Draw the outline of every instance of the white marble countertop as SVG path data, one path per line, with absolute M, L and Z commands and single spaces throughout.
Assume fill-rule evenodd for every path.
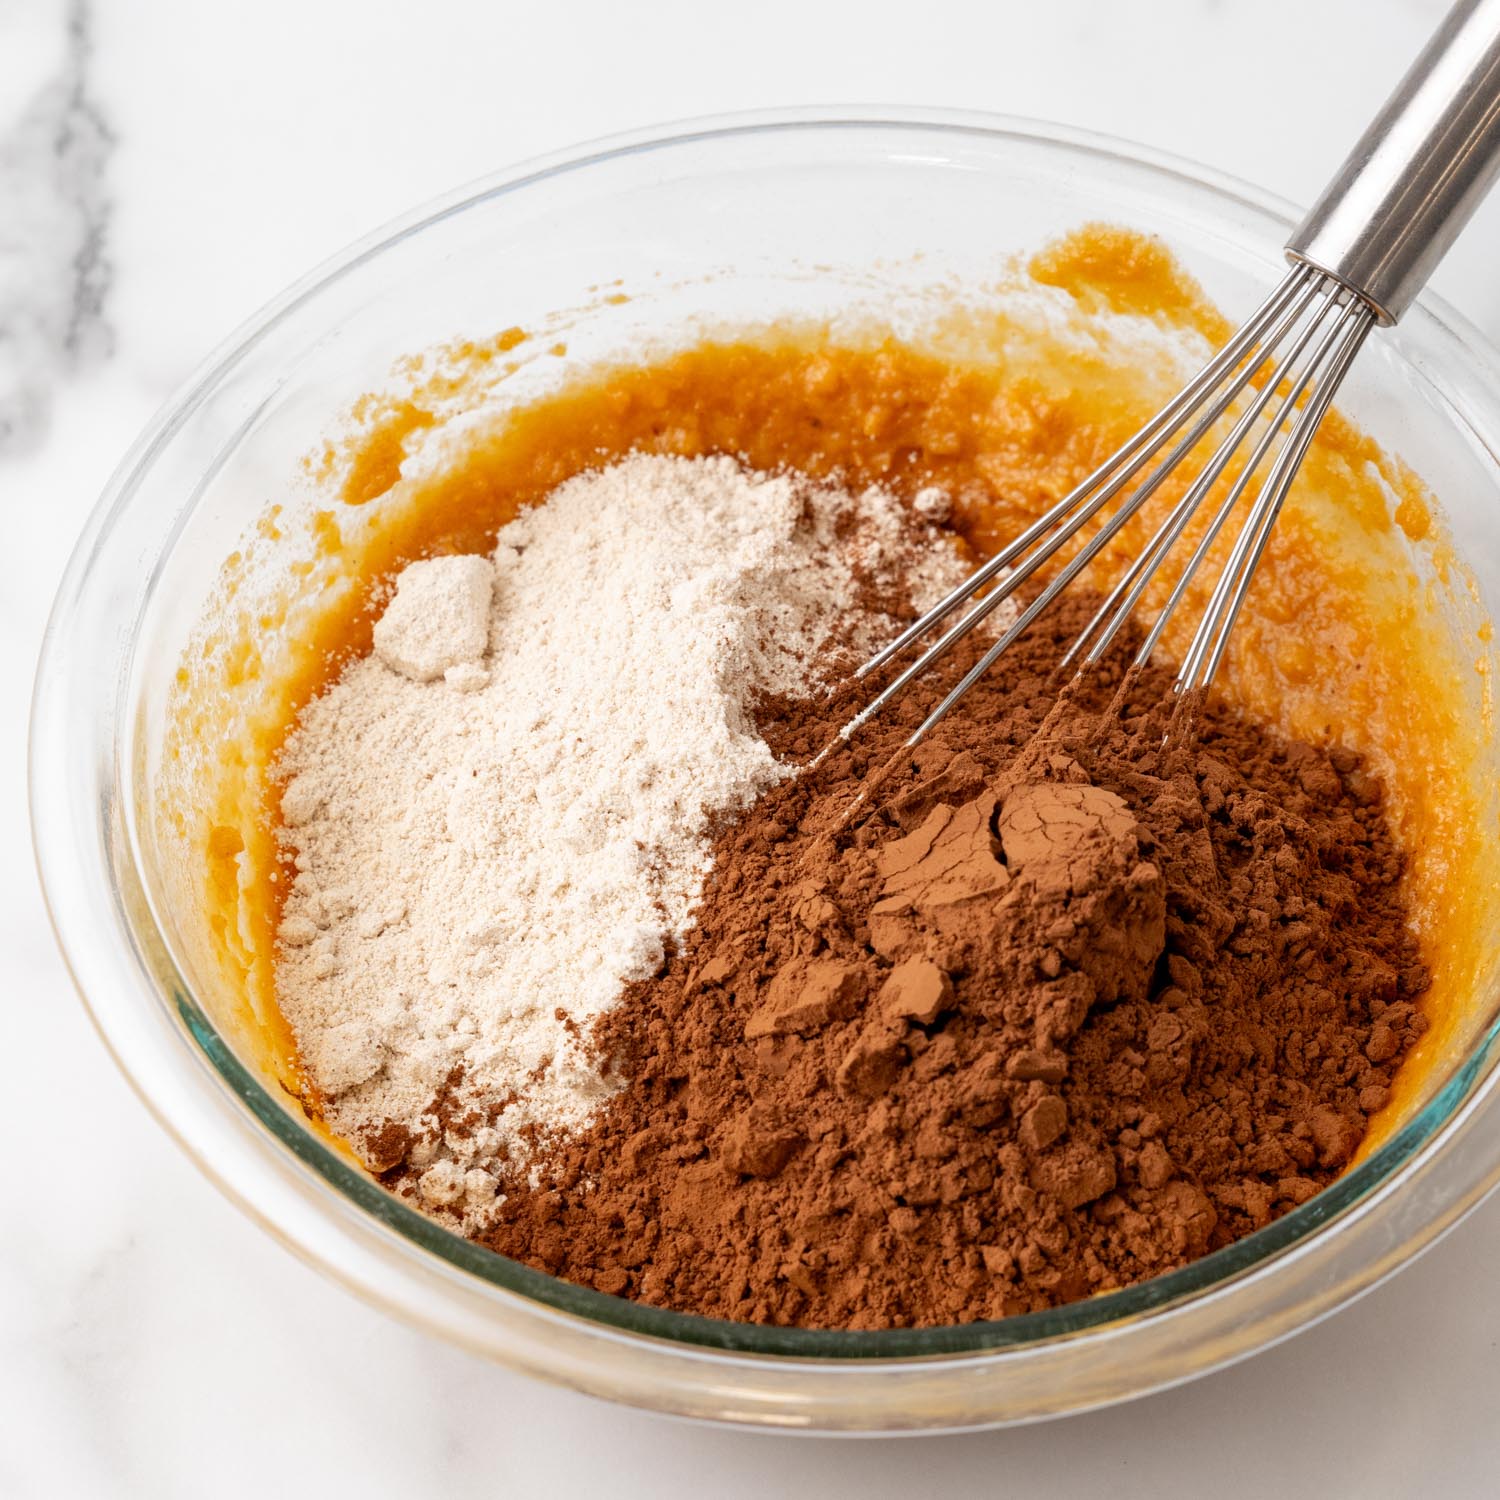
M 1435 22 L 1442 0 L 1050 0 L 771 0 L 735 7 L 696 0 L 538 5 L 492 0 L 0 0 L 0 702 L 0 978 L 12 1032 L 0 1130 L 17 1172 L 0 1219 L 0 1496 L 250 1496 L 284 1485 L 309 1494 L 386 1496 L 999 1493 L 1021 1495 L 1492 1495 L 1500 1482 L 1500 1313 L 1491 1257 L 1500 1251 L 1500 1200 L 1485 1207 L 1416 1266 L 1333 1320 L 1234 1370 L 1125 1408 L 1010 1433 L 876 1445 L 759 1437 L 678 1425 L 535 1385 L 398 1326 L 316 1277 L 222 1200 L 150 1121 L 98 1045 L 55 952 L 34 880 L 25 815 L 23 706 L 53 584 L 95 495 L 137 428 L 207 349 L 286 282 L 369 227 L 438 191 L 507 162 L 604 132 L 705 111 L 816 101 L 873 100 L 1002 109 L 1115 132 L 1205 160 L 1306 202 Z M 1439 272 L 1438 287 L 1500 342 L 1499 198 Z M 1221 101 L 1244 79 L 1266 92 L 1230 116 Z

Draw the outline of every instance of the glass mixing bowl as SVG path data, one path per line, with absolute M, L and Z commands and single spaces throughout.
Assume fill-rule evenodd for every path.
M 958 1327 L 862 1333 L 745 1326 L 673 1314 L 570 1285 L 475 1247 L 397 1202 L 310 1131 L 300 1113 L 213 1021 L 141 813 L 157 777 L 164 693 L 221 562 L 331 419 L 404 353 L 594 303 L 573 325 L 566 361 L 587 361 L 644 331 L 869 304 L 872 295 L 897 313 L 914 282 L 984 278 L 1002 254 L 1096 219 L 1160 233 L 1231 316 L 1248 310 L 1280 272 L 1288 209 L 1242 184 L 1136 147 L 1026 121 L 945 112 L 861 119 L 830 111 L 731 119 L 621 139 L 524 166 L 458 192 L 378 233 L 295 286 L 230 340 L 167 405 L 125 460 L 91 518 L 61 585 L 40 665 L 32 729 L 32 805 L 38 858 L 52 917 L 75 979 L 108 1046 L 151 1110 L 212 1179 L 287 1246 L 373 1303 L 486 1356 L 593 1394 L 698 1418 L 810 1430 L 954 1429 L 1035 1419 L 1141 1394 L 1224 1365 L 1317 1320 L 1407 1262 L 1474 1205 L 1500 1178 L 1496 985 L 1473 996 L 1463 1049 L 1398 1133 L 1331 1187 L 1269 1227 L 1178 1272 L 1059 1310 Z M 1433 485 L 1488 608 L 1500 599 L 1500 366 L 1481 338 L 1431 300 L 1367 347 L 1340 405 Z M 617 283 L 630 299 L 597 297 Z

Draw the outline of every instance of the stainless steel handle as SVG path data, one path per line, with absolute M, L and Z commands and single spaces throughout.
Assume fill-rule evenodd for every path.
M 1363 296 L 1386 324 L 1397 320 L 1417 294 L 1500 173 L 1500 0 L 1459 0 L 1288 242 L 1287 256 L 1327 272 Z

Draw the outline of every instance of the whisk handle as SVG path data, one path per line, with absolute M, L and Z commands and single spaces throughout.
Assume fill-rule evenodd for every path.
M 1400 319 L 1500 173 L 1500 0 L 1459 0 L 1288 242 L 1287 256 L 1327 272 L 1363 296 L 1386 324 Z

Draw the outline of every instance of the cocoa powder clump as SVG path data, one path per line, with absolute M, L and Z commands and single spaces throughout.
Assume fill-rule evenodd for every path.
M 1424 1021 L 1416 1004 L 1427 980 L 1401 898 L 1402 860 L 1383 815 L 1378 785 L 1352 754 L 1285 742 L 1221 705 L 1202 708 L 1192 741 L 1163 749 L 1170 675 L 1149 669 L 1128 688 L 1122 712 L 1100 716 L 1119 683 L 1108 675 L 1053 713 L 1052 664 L 1092 610 L 1082 598 L 1048 615 L 914 752 L 901 750 L 932 694 L 916 690 L 811 773 L 776 786 L 715 840 L 713 875 L 691 936 L 596 1025 L 597 1052 L 632 1080 L 580 1134 L 541 1141 L 483 1238 L 496 1250 L 584 1285 L 693 1313 L 778 1324 L 862 1329 L 952 1323 L 1041 1309 L 1145 1279 L 1242 1237 L 1315 1194 L 1348 1164 Z M 834 736 L 848 704 L 766 704 L 761 727 L 780 755 L 808 759 Z

